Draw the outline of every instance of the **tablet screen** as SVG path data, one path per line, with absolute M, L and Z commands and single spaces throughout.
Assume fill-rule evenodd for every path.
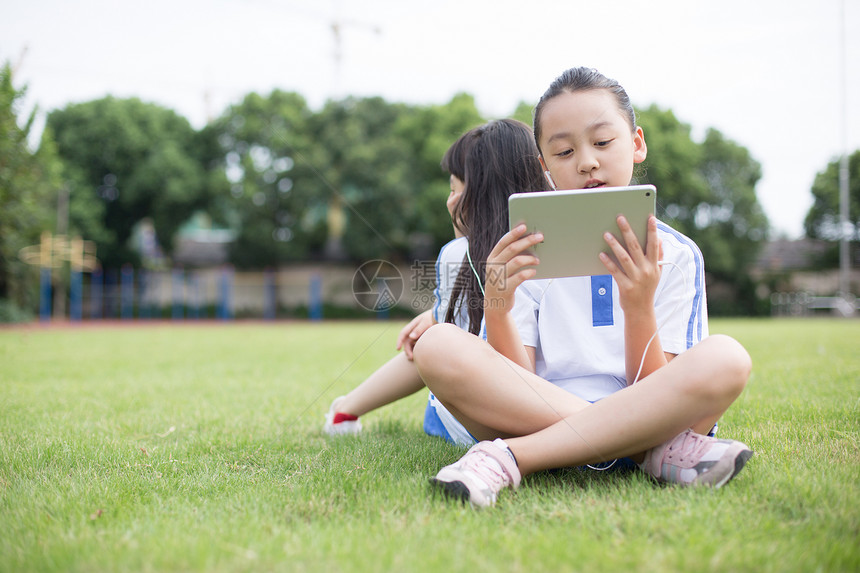
M 597 190 L 565 190 L 514 194 L 509 197 L 510 229 L 525 222 L 530 232 L 542 232 L 545 241 L 535 246 L 534 251 L 540 260 L 536 279 L 609 274 L 599 258 L 600 251 L 612 254 L 602 235 L 608 230 L 623 243 L 616 221 L 618 214 L 624 214 L 644 249 L 648 217 L 656 211 L 656 188 L 651 185 L 605 188 Z

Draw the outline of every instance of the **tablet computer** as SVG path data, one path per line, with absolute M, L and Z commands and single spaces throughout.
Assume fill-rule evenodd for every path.
M 656 211 L 656 189 L 651 184 L 625 187 L 603 188 L 596 190 L 573 190 L 520 193 L 512 194 L 509 198 L 510 229 L 524 222 L 530 232 L 542 232 L 545 240 L 533 248 L 540 261 L 535 279 L 608 274 L 599 257 L 600 251 L 612 255 L 603 237 L 604 232 L 610 232 L 622 241 L 616 220 L 618 214 L 624 214 L 644 249 L 648 217 Z

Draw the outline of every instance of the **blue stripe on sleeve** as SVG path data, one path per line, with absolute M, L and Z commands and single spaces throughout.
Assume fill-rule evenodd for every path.
M 439 317 L 440 303 L 440 296 L 439 298 L 441 281 L 441 262 L 443 258 L 443 254 L 450 244 L 450 242 L 443 246 L 438 255 L 435 263 L 436 279 L 436 284 L 433 292 L 434 296 L 433 311 L 433 316 L 436 322 L 440 323 L 444 322 L 444 317 Z
M 665 224 L 660 222 L 657 227 L 670 234 L 691 251 L 695 267 L 694 287 L 695 291 L 690 315 L 687 328 L 687 337 L 686 344 L 688 349 L 701 340 L 703 324 L 702 316 L 703 310 L 704 278 L 704 264 L 703 257 L 700 250 L 694 242 Z

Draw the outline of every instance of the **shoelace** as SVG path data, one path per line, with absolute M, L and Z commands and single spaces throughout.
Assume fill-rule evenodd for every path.
M 485 452 L 478 450 L 467 456 L 462 463 L 462 470 L 471 472 L 483 481 L 495 491 L 499 491 L 511 483 L 511 479 L 498 461 Z
M 691 431 L 684 434 L 680 445 L 676 445 L 677 439 L 668 446 L 663 457 L 677 457 L 678 461 L 681 462 L 688 458 L 697 456 L 701 457 L 707 448 L 708 444 L 706 439 L 702 436 Z

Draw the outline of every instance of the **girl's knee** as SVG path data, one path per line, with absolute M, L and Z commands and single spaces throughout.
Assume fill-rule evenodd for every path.
M 704 392 L 704 398 L 721 402 L 727 400 L 732 401 L 739 396 L 745 387 L 750 376 L 752 365 L 750 356 L 744 347 L 732 337 L 718 334 L 709 337 L 701 343 L 704 354 L 699 355 L 705 361 L 698 361 L 696 369 L 698 376 L 693 375 L 695 392 Z
M 432 326 L 424 332 L 415 344 L 413 350 L 413 361 L 420 372 L 425 372 L 428 368 L 438 364 L 446 358 L 450 359 L 452 345 L 457 337 L 464 333 L 459 327 L 449 323 L 440 323 Z
M 718 345 L 719 351 L 720 362 L 727 373 L 742 390 L 746 383 L 750 375 L 752 367 L 751 357 L 744 347 L 735 339 L 726 335 L 714 335 L 715 341 Z

